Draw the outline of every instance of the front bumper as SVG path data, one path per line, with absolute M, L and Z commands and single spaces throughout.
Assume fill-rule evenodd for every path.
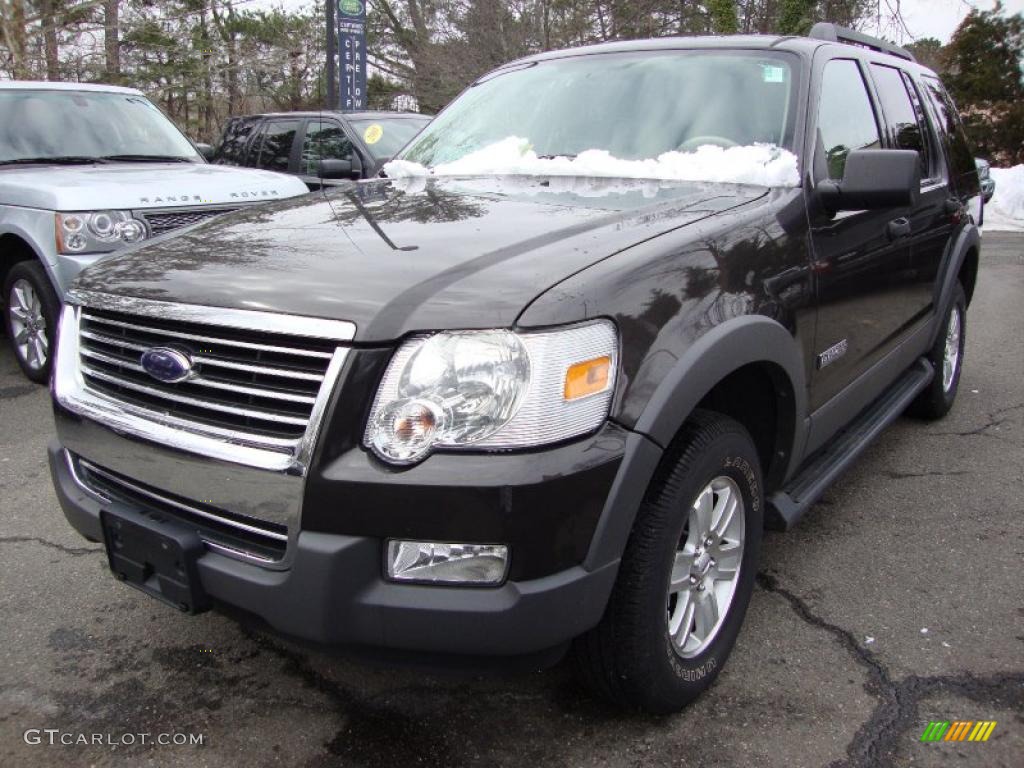
M 394 584 L 382 577 L 383 542 L 381 538 L 301 531 L 295 536 L 289 569 L 272 570 L 213 551 L 206 551 L 197 562 L 202 588 L 214 601 L 256 615 L 280 633 L 317 642 L 431 653 L 482 656 L 510 656 L 539 652 L 557 646 L 595 626 L 602 615 L 617 572 L 618 558 L 603 557 L 600 565 L 583 563 L 537 579 L 510 581 L 495 589 Z M 72 474 L 64 448 L 56 441 L 49 446 L 51 472 L 59 501 L 70 524 L 89 540 L 103 539 L 99 518 L 102 502 L 86 491 Z

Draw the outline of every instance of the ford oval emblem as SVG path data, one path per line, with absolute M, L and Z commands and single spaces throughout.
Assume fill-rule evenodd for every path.
M 154 347 L 143 352 L 140 358 L 140 362 L 143 368 L 152 378 L 165 383 L 176 383 L 188 379 L 192 373 L 192 361 L 187 354 L 174 348 L 164 347 Z

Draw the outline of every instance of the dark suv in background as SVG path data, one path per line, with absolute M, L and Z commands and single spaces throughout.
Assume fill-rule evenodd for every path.
M 318 188 L 323 178 L 344 179 L 370 178 L 430 121 L 430 117 L 413 113 L 367 111 L 353 112 L 324 111 L 273 113 L 229 118 L 212 159 L 213 163 L 259 168 L 297 175 L 313 189 Z
M 57 439 L 50 447 L 51 472 L 68 521 L 87 538 L 104 542 L 118 578 L 189 613 L 224 605 L 256 615 L 280 632 L 317 641 L 431 655 L 556 657 L 571 645 L 578 668 L 593 690 L 622 705 L 659 713 L 678 709 L 711 684 L 731 653 L 754 588 L 763 528 L 792 526 L 887 425 L 908 409 L 921 419 L 941 418 L 956 398 L 979 256 L 980 180 L 955 108 L 937 76 L 900 48 L 830 25 L 818 25 L 808 37 L 664 38 L 548 52 L 502 66 L 463 92 L 375 179 L 219 218 L 101 262 L 78 277 L 61 320 L 54 388 Z

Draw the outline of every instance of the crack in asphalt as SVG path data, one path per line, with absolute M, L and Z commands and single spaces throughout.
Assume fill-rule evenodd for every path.
M 986 415 L 987 422 L 981 426 L 966 431 L 935 432 L 929 433 L 934 436 L 960 436 L 987 435 L 987 431 L 1001 426 L 1011 420 L 1001 415 L 1012 411 L 1024 408 L 1024 403 L 997 409 L 987 414 Z
M 1014 711 L 1024 710 L 1024 672 L 999 673 L 984 678 L 970 673 L 928 676 L 911 675 L 898 682 L 894 681 L 890 672 L 874 654 L 860 643 L 852 632 L 820 617 L 812 610 L 805 600 L 781 585 L 773 574 L 762 572 L 757 575 L 757 583 L 763 589 L 784 599 L 801 620 L 832 635 L 845 648 L 856 663 L 867 670 L 868 678 L 864 689 L 879 701 L 869 717 L 859 728 L 846 750 L 848 758 L 832 762 L 829 768 L 879 768 L 896 765 L 895 753 L 899 739 L 920 723 L 918 713 L 920 701 L 936 694 L 948 694 Z
M 965 471 L 936 471 L 914 472 L 903 472 L 887 470 L 880 473 L 884 476 L 894 480 L 898 480 L 925 477 L 945 477 L 970 475 L 975 473 Z
M 53 542 L 39 537 L 21 536 L 6 536 L 0 538 L 0 544 L 15 543 L 35 543 L 50 548 L 55 549 L 71 556 L 79 556 L 103 551 L 103 547 L 71 547 Z

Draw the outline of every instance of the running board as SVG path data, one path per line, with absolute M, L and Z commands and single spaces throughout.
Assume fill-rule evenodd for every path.
M 897 380 L 895 384 L 858 415 L 855 420 L 839 433 L 791 480 L 787 486 L 770 497 L 768 523 L 769 527 L 780 530 L 790 529 L 824 493 L 831 484 L 854 463 L 859 456 L 888 425 L 898 418 L 919 392 L 929 384 L 934 374 L 932 364 L 922 357 Z

